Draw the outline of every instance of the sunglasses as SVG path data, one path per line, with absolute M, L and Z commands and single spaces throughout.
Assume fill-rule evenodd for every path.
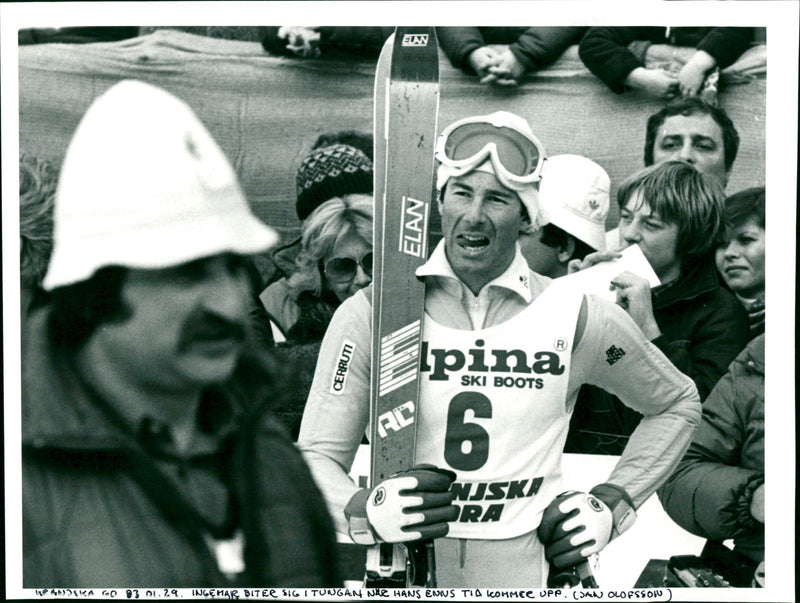
M 373 252 L 369 251 L 358 260 L 350 257 L 335 257 L 330 259 L 324 263 L 323 272 L 328 281 L 332 283 L 345 283 L 353 281 L 357 274 L 357 268 L 360 265 L 366 274 L 372 277 L 373 261 Z
M 533 136 L 508 126 L 492 124 L 484 117 L 459 120 L 444 130 L 437 141 L 435 156 L 442 164 L 467 171 L 475 168 L 488 159 L 492 162 L 495 174 L 502 183 L 510 188 L 517 188 L 540 180 L 545 154 L 541 143 Z

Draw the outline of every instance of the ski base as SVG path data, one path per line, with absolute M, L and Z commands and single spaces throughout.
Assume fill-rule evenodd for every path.
M 435 566 L 433 560 L 433 545 L 432 541 L 411 542 L 406 545 L 400 544 L 383 543 L 372 546 L 367 550 L 366 573 L 364 584 L 364 588 L 397 588 L 420 587 L 436 587 Z

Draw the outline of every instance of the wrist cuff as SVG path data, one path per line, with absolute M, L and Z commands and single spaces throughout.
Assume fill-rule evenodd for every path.
M 348 531 L 351 538 L 356 544 L 365 545 L 373 545 L 378 541 L 376 535 L 367 517 L 366 510 L 366 503 L 368 498 L 371 493 L 370 489 L 363 489 L 356 492 L 347 504 L 344 510 L 344 514 L 348 522 Z
M 754 493 L 760 485 L 764 483 L 764 475 L 760 474 L 744 484 L 734 496 L 733 506 L 734 518 L 734 525 L 735 531 L 732 535 L 734 538 L 757 529 L 763 525 L 760 521 L 754 518 L 751 511 L 751 506 Z
M 632 526 L 636 518 L 636 513 L 631 498 L 623 488 L 609 483 L 604 483 L 596 486 L 589 491 L 608 506 L 612 513 L 613 525 L 611 539 L 623 533 Z
M 350 537 L 356 544 L 363 545 L 375 545 L 378 541 L 376 535 L 366 517 L 349 517 L 348 528 Z

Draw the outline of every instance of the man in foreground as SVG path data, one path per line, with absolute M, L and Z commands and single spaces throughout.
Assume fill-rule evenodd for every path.
M 27 319 L 22 367 L 23 587 L 111 587 L 336 586 L 333 529 L 320 494 L 287 435 L 265 415 L 265 408 L 282 386 L 273 362 L 251 340 L 247 314 L 253 298 L 245 262 L 246 255 L 264 252 L 276 242 L 278 236 L 251 213 L 230 164 L 187 105 L 156 87 L 124 80 L 99 97 L 84 116 L 68 148 L 56 193 L 54 249 L 43 284 L 52 300 Z
M 444 130 L 437 145 L 439 206 L 444 239 L 417 273 L 426 283 L 421 390 L 417 413 L 416 463 L 423 464 L 368 489 L 359 489 L 346 474 L 369 423 L 370 353 L 370 287 L 359 292 L 342 304 L 325 335 L 298 442 L 328 502 L 339 530 L 362 544 L 436 538 L 437 583 L 443 587 L 532 587 L 546 584 L 549 559 L 558 570 L 579 564 L 631 525 L 637 509 L 671 473 L 689 442 L 700 415 L 697 393 L 692 381 L 677 371 L 618 306 L 573 292 L 529 270 L 516 241 L 520 231 L 539 228 L 538 185 L 545 153 L 524 119 L 506 112 L 460 120 Z M 561 479 L 562 451 L 578 387 L 589 382 L 611 391 L 645 416 L 614 471 L 589 493 L 571 492 L 555 500 L 565 487 Z M 548 525 L 539 526 L 547 509 Z M 348 361 L 339 362 L 345 349 Z

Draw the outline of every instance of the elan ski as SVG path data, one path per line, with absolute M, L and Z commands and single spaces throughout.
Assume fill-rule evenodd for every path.
M 438 49 L 433 27 L 398 27 L 385 44 L 378 61 L 375 88 L 374 129 L 374 162 L 375 228 L 374 232 L 370 462 L 371 487 L 414 464 L 422 323 L 424 308 L 424 285 L 415 275 L 415 270 L 427 260 L 429 220 L 434 191 L 434 146 L 437 133 L 438 101 Z M 365 587 L 385 586 L 396 587 L 435 585 L 432 542 L 403 545 L 379 544 L 368 549 Z

